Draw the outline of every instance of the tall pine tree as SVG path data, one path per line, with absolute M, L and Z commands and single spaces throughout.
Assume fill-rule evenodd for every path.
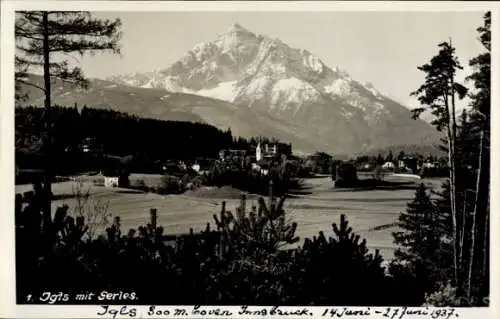
M 457 199 L 456 181 L 457 177 L 456 166 L 456 149 L 457 129 L 456 106 L 456 98 L 463 99 L 467 93 L 467 89 L 455 80 L 457 71 L 462 68 L 455 54 L 455 49 L 450 41 L 438 44 L 440 49 L 437 55 L 431 58 L 430 62 L 417 68 L 425 73 L 425 83 L 410 95 L 416 96 L 422 106 L 413 110 L 414 118 L 418 118 L 423 111 L 430 109 L 435 118 L 432 124 L 440 131 L 445 130 L 447 138 L 447 145 L 449 166 L 450 190 L 450 204 L 453 226 L 454 258 L 453 269 L 454 269 L 453 280 L 454 284 L 458 283 L 461 262 L 460 259 L 462 247 L 460 245 L 460 238 L 459 211 Z
M 470 230 L 471 235 L 468 259 L 467 272 L 465 283 L 466 295 L 470 300 L 472 296 L 487 296 L 489 292 L 489 227 L 490 167 L 490 159 L 491 95 L 491 12 L 486 12 L 483 18 L 484 24 L 476 30 L 480 33 L 479 40 L 483 46 L 484 52 L 480 54 L 469 62 L 474 71 L 467 79 L 473 81 L 475 90 L 471 95 L 471 111 L 472 136 L 470 145 L 477 146 L 477 152 L 468 157 L 472 160 L 476 176 L 475 191 Z
M 44 192 L 46 200 L 43 209 L 43 223 L 45 229 L 51 225 L 51 183 L 53 176 L 51 138 L 52 140 L 51 88 L 52 80 L 57 78 L 86 88 L 88 84 L 79 66 L 71 67 L 68 59 L 73 52 L 82 55 L 99 51 L 110 51 L 114 53 L 119 53 L 120 28 L 121 24 L 119 19 L 113 21 L 96 19 L 88 12 L 54 11 L 18 11 L 16 15 L 15 27 L 16 49 L 15 65 L 16 69 L 15 77 L 16 81 L 16 86 L 19 90 L 22 84 L 40 89 L 45 93 L 45 130 L 44 149 L 45 163 Z M 30 80 L 29 72 L 41 70 L 44 75 L 44 84 L 36 83 Z M 22 98 L 23 94 L 17 90 L 15 98 Z

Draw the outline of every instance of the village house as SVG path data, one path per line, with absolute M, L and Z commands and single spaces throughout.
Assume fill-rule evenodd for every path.
M 419 167 L 417 158 L 412 156 L 406 156 L 398 160 L 398 168 L 400 169 L 404 169 L 411 170 L 414 172 L 418 171 L 420 167 Z
M 402 160 L 398 160 L 398 168 L 401 169 L 406 168 L 406 165 L 404 161 Z
M 197 172 L 198 173 L 200 172 L 201 166 L 197 163 L 196 163 L 192 165 L 191 168 L 193 170 Z
M 92 137 L 88 137 L 83 139 L 81 143 L 79 145 L 79 150 L 84 153 L 96 153 L 102 150 L 102 148 L 98 143 L 96 139 Z
M 100 173 L 102 174 L 104 178 L 104 186 L 108 188 L 114 188 L 119 187 L 119 182 L 120 170 L 118 169 L 107 169 Z
M 108 188 L 114 188 L 118 187 L 119 183 L 119 176 L 104 176 L 104 186 Z
M 333 156 L 323 152 L 317 152 L 307 157 L 305 165 L 310 168 L 312 172 L 320 174 L 326 174 L 331 173 L 331 167 L 333 159 Z
M 235 158 L 245 158 L 247 151 L 245 150 L 228 149 L 224 150 L 221 150 L 219 153 L 219 159 L 222 161 L 229 161 Z
M 259 142 L 256 147 L 255 153 L 257 162 L 266 159 L 274 159 L 279 158 L 283 155 L 288 156 L 292 154 L 292 149 L 291 144 L 282 143 L 278 143 L 268 144 L 270 143 L 262 144 Z
M 67 153 L 74 152 L 84 153 L 88 154 L 92 153 L 94 154 L 99 153 L 103 151 L 102 145 L 99 144 L 95 138 L 91 137 L 86 137 L 77 145 L 73 146 L 69 146 L 65 148 L 65 152 Z
M 389 161 L 388 161 L 386 162 L 382 165 L 383 170 L 384 169 L 390 170 L 394 169 L 395 166 L 393 162 Z
M 436 164 L 432 162 L 426 161 L 428 162 L 424 162 L 422 165 L 423 168 L 432 169 L 430 168 L 435 168 L 436 166 Z

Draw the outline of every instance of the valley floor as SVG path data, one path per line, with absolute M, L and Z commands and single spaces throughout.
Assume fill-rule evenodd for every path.
M 303 239 L 317 235 L 322 229 L 327 237 L 333 234 L 331 224 L 340 222 L 340 215 L 345 214 L 354 232 L 366 239 L 370 249 L 379 249 L 385 260 L 393 258 L 394 247 L 392 235 L 400 212 L 406 210 L 406 204 L 414 197 L 414 189 L 386 190 L 346 190 L 334 189 L 329 176 L 305 179 L 307 194 L 296 196 L 285 201 L 285 208 L 288 218 L 299 223 L 296 235 Z M 106 188 L 87 181 L 84 188 L 90 188 L 92 202 L 109 203 L 108 211 L 113 216 L 120 215 L 122 223 L 122 232 L 126 232 L 129 228 L 135 228 L 148 222 L 150 208 L 156 208 L 158 212 L 159 224 L 165 228 L 166 234 L 188 233 L 190 226 L 195 232 L 204 229 L 207 222 L 213 223 L 213 214 L 219 214 L 222 200 L 227 202 L 227 209 L 234 211 L 239 202 L 236 195 L 229 198 L 217 197 L 219 198 L 194 196 L 188 194 L 178 195 L 161 195 L 116 188 Z M 75 182 L 61 182 L 53 185 L 53 192 L 57 199 L 52 204 L 54 208 L 65 204 L 74 209 L 76 202 L 73 195 Z M 416 180 L 422 182 L 433 188 L 440 187 L 441 180 Z M 16 185 L 16 194 L 31 190 L 31 185 Z M 250 197 L 248 205 L 256 204 L 256 197 Z

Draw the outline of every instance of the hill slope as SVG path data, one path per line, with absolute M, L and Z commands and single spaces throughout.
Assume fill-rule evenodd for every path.
M 301 135 L 307 128 L 302 126 L 292 125 L 280 119 L 261 112 L 246 109 L 242 109 L 231 103 L 215 99 L 184 93 L 170 93 L 160 89 L 149 89 L 133 87 L 102 80 L 92 79 L 89 88 L 85 90 L 73 87 L 58 80 L 53 86 L 52 103 L 56 105 L 71 107 L 76 103 L 79 108 L 84 106 L 101 109 L 108 109 L 128 113 L 142 117 L 164 120 L 186 121 L 207 123 L 223 129 L 231 128 L 233 136 L 253 137 L 261 135 L 275 138 L 292 143 L 297 151 L 311 152 L 317 149 L 323 149 L 326 145 L 312 143 Z M 28 94 L 28 99 L 16 106 L 44 106 L 44 97 L 41 91 L 30 86 L 21 85 L 22 90 Z M 43 86 L 43 80 L 41 76 L 31 75 L 28 81 Z

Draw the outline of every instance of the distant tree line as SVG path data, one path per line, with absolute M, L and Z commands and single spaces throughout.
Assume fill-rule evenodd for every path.
M 260 136 L 253 136 L 255 137 L 246 138 L 240 137 L 234 138 L 231 147 L 234 149 L 250 151 L 254 151 L 258 143 L 260 143 L 264 145 L 267 144 L 273 144 L 282 143 L 277 139 L 272 137 Z
M 52 126 L 52 144 L 54 160 L 58 159 L 61 165 L 69 161 L 77 169 L 79 158 L 91 166 L 100 156 L 125 157 L 134 156 L 134 163 L 140 162 L 143 169 L 147 166 L 157 167 L 158 161 L 172 160 L 193 160 L 197 158 L 217 158 L 219 150 L 226 149 L 240 149 L 250 151 L 259 143 L 279 143 L 277 139 L 265 137 L 253 137 L 248 139 L 241 137 L 233 137 L 230 129 L 222 130 L 208 124 L 177 121 L 167 121 L 143 118 L 128 114 L 109 110 L 96 109 L 84 106 L 80 110 L 76 107 L 67 107 L 55 106 L 51 108 Z M 17 107 L 15 111 L 16 164 L 23 168 L 35 168 L 42 163 L 40 159 L 43 151 L 43 139 L 46 134 L 44 108 L 29 106 L 31 107 Z M 88 154 L 82 154 L 81 146 L 87 138 L 93 141 Z
M 140 118 L 136 116 L 109 110 L 94 109 L 86 106 L 80 109 L 76 107 L 65 107 L 55 106 L 51 108 L 52 138 L 52 157 L 59 162 L 54 166 L 60 170 L 71 164 L 67 170 L 86 169 L 79 164 L 92 167 L 102 163 L 104 157 L 122 157 L 133 156 L 138 169 L 150 167 L 159 167 L 158 163 L 167 159 L 182 160 L 192 160 L 196 158 L 216 158 L 220 149 L 242 149 L 251 150 L 251 145 L 256 145 L 259 140 L 265 143 L 278 141 L 264 137 L 247 139 L 240 137 L 235 139 L 229 129 L 224 131 L 207 124 L 176 121 L 168 121 Z M 37 107 L 18 107 L 15 111 L 16 162 L 20 168 L 35 168 L 42 163 L 43 139 L 46 133 L 45 122 L 45 109 Z M 82 144 L 87 138 L 93 141 L 87 153 L 82 152 Z

